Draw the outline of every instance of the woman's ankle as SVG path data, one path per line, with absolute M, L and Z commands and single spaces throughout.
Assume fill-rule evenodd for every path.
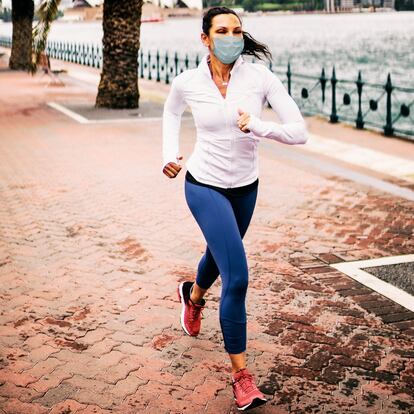
M 193 304 L 195 304 L 202 305 L 204 301 L 203 299 L 204 293 L 202 294 L 198 294 L 198 295 L 194 292 L 193 287 L 196 285 L 194 284 L 193 284 L 190 290 L 190 299 Z
M 243 352 L 242 353 L 234 354 L 230 354 L 229 352 L 230 361 L 231 359 L 232 374 L 234 375 L 238 372 L 244 369 L 246 369 L 247 365 L 246 358 L 246 354 L 247 353 Z
M 232 368 L 232 375 L 234 375 L 247 368 L 246 366 L 242 366 L 244 367 L 236 368 Z

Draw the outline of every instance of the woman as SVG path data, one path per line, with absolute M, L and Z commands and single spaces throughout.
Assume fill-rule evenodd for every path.
M 178 293 L 182 304 L 181 317 L 182 328 L 188 335 L 195 336 L 199 334 L 203 309 L 205 305 L 204 295 L 220 274 L 222 281 L 222 289 L 219 314 L 225 349 L 229 354 L 232 367 L 232 381 L 235 400 L 239 410 L 250 409 L 266 402 L 264 395 L 258 390 L 253 377 L 246 367 L 246 317 L 245 300 L 248 283 L 248 266 L 242 241 L 250 222 L 256 202 L 258 183 L 257 149 L 259 137 L 266 137 L 288 144 L 304 144 L 308 138 L 305 122 L 297 106 L 280 81 L 266 66 L 245 61 L 241 55 L 272 58 L 268 48 L 243 31 L 241 20 L 234 11 L 225 7 L 212 7 L 203 16 L 201 39 L 210 52 L 204 56 L 196 69 L 184 71 L 173 80 L 163 113 L 163 173 L 170 178 L 175 178 L 180 171 L 179 138 L 181 116 L 187 104 L 191 107 L 197 130 L 197 141 L 193 152 L 186 164 L 185 195 L 187 203 L 207 242 L 206 251 L 199 263 L 195 282 L 187 281 L 179 284 Z M 261 110 L 267 100 L 278 115 L 282 123 L 264 122 L 260 119 Z

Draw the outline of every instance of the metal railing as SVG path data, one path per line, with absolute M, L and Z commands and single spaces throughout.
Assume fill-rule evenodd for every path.
M 387 136 L 400 136 L 414 141 L 414 120 L 412 108 L 414 101 L 414 88 L 393 86 L 390 73 L 383 84 L 363 81 L 361 70 L 355 80 L 343 79 L 338 79 L 333 66 L 331 77 L 327 77 L 324 67 L 319 76 L 303 74 L 292 72 L 289 62 L 285 71 L 282 67 L 275 68 L 271 63 L 268 68 L 276 73 L 284 84 L 304 115 L 321 115 L 327 118 L 331 123 L 342 122 L 350 123 L 359 129 L 368 128 L 383 132 Z M 190 57 L 187 53 L 183 58 L 176 53 L 153 51 L 140 49 L 138 59 L 138 74 L 140 78 L 169 84 L 174 77 L 185 70 L 196 67 L 201 60 L 198 53 Z M 48 41 L 46 50 L 47 54 L 52 58 L 97 68 L 102 68 L 102 47 L 98 45 L 84 44 L 70 42 Z M 11 48 L 11 39 L 7 37 L 0 37 L 0 46 Z

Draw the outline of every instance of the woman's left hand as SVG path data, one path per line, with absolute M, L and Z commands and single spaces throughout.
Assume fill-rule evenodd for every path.
M 237 121 L 238 126 L 242 132 L 249 133 L 250 131 L 247 127 L 248 122 L 249 124 L 250 118 L 250 114 L 249 114 L 241 109 L 239 107 L 238 111 L 239 115 L 240 115 Z

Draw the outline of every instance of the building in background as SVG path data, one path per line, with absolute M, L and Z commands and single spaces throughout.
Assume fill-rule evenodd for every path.
M 142 21 L 155 21 L 170 16 L 198 16 L 203 8 L 203 0 L 144 0 L 142 12 Z M 103 17 L 103 0 L 74 0 L 70 6 L 64 9 L 64 15 L 62 20 L 67 21 L 86 21 L 101 20 Z
M 187 8 L 197 10 L 202 10 L 203 8 L 203 1 L 201 0 L 144 0 L 146 4 L 147 3 L 150 3 L 161 8 L 167 8 L 171 9 L 174 8 Z
M 62 20 L 69 21 L 82 21 L 101 20 L 103 16 L 103 1 L 83 0 L 74 0 L 72 6 L 64 10 L 64 15 Z
M 205 0 L 175 0 L 144 0 L 142 15 L 143 22 L 161 20 L 166 17 L 181 16 L 199 16 L 203 8 L 203 4 L 209 3 Z M 82 21 L 101 20 L 103 16 L 103 4 L 104 0 L 63 0 L 61 4 L 65 4 L 67 8 L 64 9 L 64 16 L 62 20 L 71 21 Z M 324 0 L 324 10 L 329 13 L 357 11 L 359 9 L 371 9 L 382 8 L 395 9 L 396 1 L 405 1 L 403 0 Z
M 384 8 L 395 9 L 395 0 L 324 0 L 325 10 L 330 13 L 345 11 L 352 11 L 358 8 Z

